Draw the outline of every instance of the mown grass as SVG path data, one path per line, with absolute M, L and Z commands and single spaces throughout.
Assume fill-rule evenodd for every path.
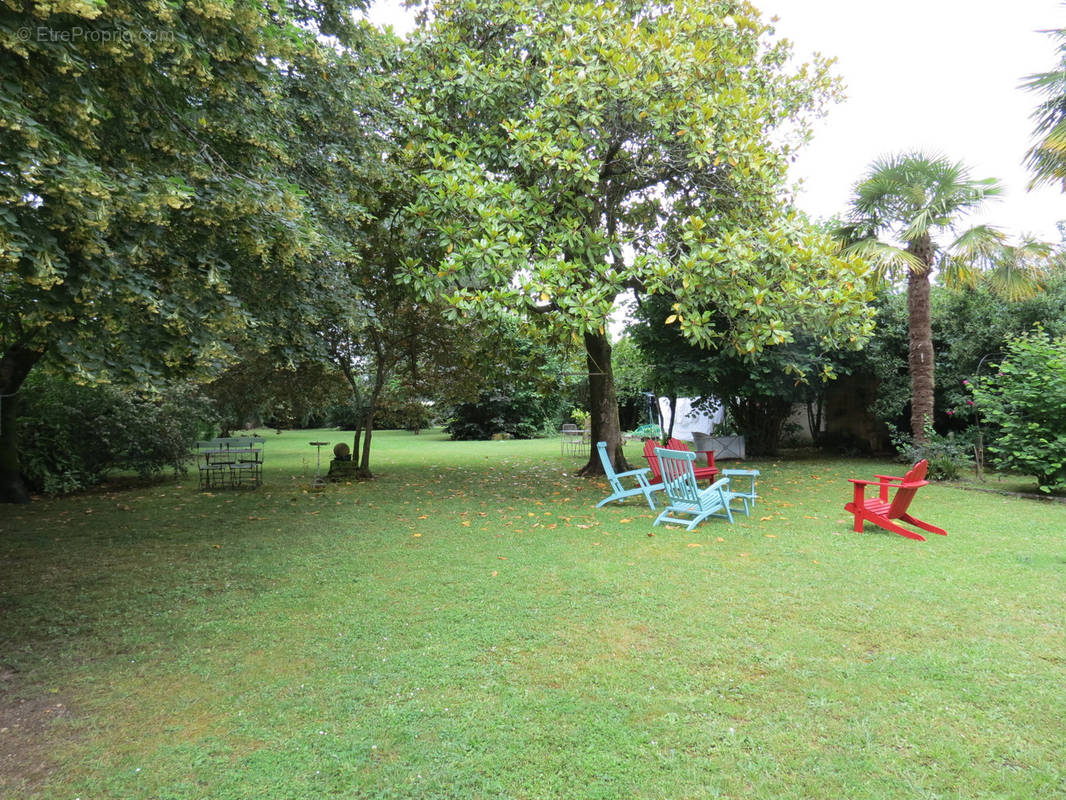
M 23 798 L 601 798 L 1066 797 L 1066 506 L 934 486 L 921 490 L 914 511 L 950 531 L 923 544 L 874 530 L 856 535 L 842 507 L 851 494 L 846 478 L 899 469 L 898 465 L 842 460 L 764 461 L 757 513 L 732 525 L 712 520 L 692 532 L 651 526 L 653 513 L 635 501 L 595 510 L 606 485 L 572 477 L 578 461 L 560 456 L 558 441 L 451 443 L 438 435 L 382 434 L 375 440 L 377 480 L 310 493 L 315 439 L 339 441 L 344 433 L 307 431 L 273 436 L 267 444 L 266 485 L 255 491 L 200 493 L 194 475 L 178 483 L 56 500 L 7 511 L 0 527 L 0 661 L 9 668 L 6 706 L 25 710 L 0 736 L 0 796 Z

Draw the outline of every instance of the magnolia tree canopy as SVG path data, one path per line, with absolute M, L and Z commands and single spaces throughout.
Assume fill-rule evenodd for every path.
M 412 147 L 422 159 L 421 194 L 409 209 L 426 235 L 440 244 L 441 260 L 410 262 L 415 285 L 426 294 L 445 294 L 458 314 L 521 314 L 582 339 L 587 350 L 594 440 L 607 440 L 616 461 L 622 462 L 606 320 L 621 293 L 670 294 L 676 302 L 667 319 L 695 343 L 731 347 L 748 356 L 791 339 L 798 321 L 817 317 L 827 346 L 858 345 L 869 332 L 867 272 L 861 260 L 842 258 L 831 240 L 790 211 L 785 181 L 787 161 L 837 90 L 824 62 L 793 65 L 789 47 L 747 2 L 594 3 L 444 0 L 410 41 L 405 98 L 422 123 Z M 594 452 L 590 452 L 589 470 L 599 468 Z

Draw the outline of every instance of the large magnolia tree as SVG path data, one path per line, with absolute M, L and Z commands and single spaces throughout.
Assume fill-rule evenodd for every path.
M 834 97 L 835 86 L 823 63 L 792 65 L 788 42 L 777 40 L 751 4 L 732 0 L 657 2 L 533 2 L 529 0 L 443 0 L 412 38 L 407 58 L 406 100 L 420 117 L 421 196 L 410 208 L 425 233 L 439 244 L 443 259 L 411 264 L 419 290 L 447 296 L 458 314 L 524 313 L 583 342 L 590 382 L 592 441 L 606 440 L 616 465 L 624 464 L 606 321 L 618 297 L 626 292 L 672 294 L 677 300 L 667 319 L 695 343 L 723 343 L 749 355 L 767 345 L 788 341 L 797 319 L 822 317 L 829 340 L 856 343 L 866 334 L 864 264 L 839 257 L 831 242 L 790 213 L 784 183 L 788 159 L 807 132 L 807 121 Z M 600 469 L 592 447 L 586 471 Z

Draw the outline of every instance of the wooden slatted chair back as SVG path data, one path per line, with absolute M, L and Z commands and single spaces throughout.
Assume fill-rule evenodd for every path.
M 916 464 L 904 476 L 894 496 L 886 516 L 890 519 L 896 519 L 906 514 L 913 499 L 918 489 L 928 484 L 925 479 L 928 467 L 928 461 L 923 459 Z
M 656 453 L 658 446 L 656 440 L 650 439 L 644 443 L 644 456 L 648 463 L 653 475 L 655 482 L 662 482 L 661 470 Z
M 700 494 L 693 469 L 693 464 L 696 457 L 694 453 L 686 451 L 681 451 L 665 448 L 655 448 L 654 453 L 659 463 L 664 490 L 672 502 L 682 502 L 700 505 Z
M 617 490 L 620 486 L 618 480 L 617 475 L 607 454 L 607 447 L 606 442 L 601 441 L 597 443 L 597 449 L 605 474 L 611 486 Z

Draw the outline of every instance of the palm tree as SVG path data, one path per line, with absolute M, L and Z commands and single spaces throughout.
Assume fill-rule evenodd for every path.
M 990 264 L 1003 247 L 1002 233 L 988 226 L 978 226 L 958 234 L 957 221 L 987 198 L 999 195 L 1003 189 L 995 179 L 973 180 L 963 164 L 919 153 L 909 153 L 878 160 L 854 189 L 848 223 L 838 230 L 846 251 L 862 255 L 878 268 L 884 279 L 907 279 L 909 352 L 908 367 L 911 380 L 911 433 L 916 442 L 926 441 L 926 430 L 933 420 L 935 379 L 930 307 L 931 279 L 934 271 L 942 270 L 948 279 L 965 280 L 975 274 L 973 265 Z M 946 248 L 938 240 L 945 235 L 955 237 Z
M 1036 124 L 1034 134 L 1037 140 L 1026 155 L 1026 164 L 1034 176 L 1029 186 L 1059 183 L 1066 191 L 1066 28 L 1048 31 L 1056 39 L 1059 62 L 1057 68 L 1048 72 L 1031 75 L 1023 82 L 1023 87 L 1042 96 L 1044 99 L 1033 113 L 1032 118 Z

